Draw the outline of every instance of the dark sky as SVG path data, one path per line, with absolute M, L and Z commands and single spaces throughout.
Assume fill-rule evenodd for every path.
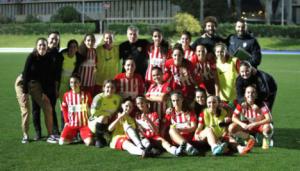
M 264 10 L 259 0 L 241 0 L 241 5 L 242 11 L 249 12 L 255 11 Z

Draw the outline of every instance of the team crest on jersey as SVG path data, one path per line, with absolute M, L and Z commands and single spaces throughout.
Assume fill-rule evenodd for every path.
M 113 103 L 115 105 L 117 105 L 117 100 L 114 100 Z
M 137 49 L 140 53 L 142 51 L 142 47 L 138 47 Z
M 243 44 L 243 48 L 245 48 L 247 46 L 247 42 L 244 42 Z
M 106 62 L 107 61 L 112 59 L 112 57 L 105 57 Z

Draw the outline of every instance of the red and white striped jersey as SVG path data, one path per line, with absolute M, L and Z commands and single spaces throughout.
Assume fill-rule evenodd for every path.
M 133 99 L 137 97 L 139 95 L 143 95 L 144 91 L 145 91 L 144 82 L 140 74 L 135 73 L 132 78 L 127 78 L 125 73 L 121 73 L 115 76 L 116 84 L 117 91 L 119 94 L 123 99 L 126 98 L 130 97 Z
M 165 114 L 165 119 L 166 123 L 172 125 L 176 125 L 177 128 L 184 128 L 189 127 L 188 124 L 189 126 L 192 122 L 196 123 L 197 122 L 197 118 L 194 112 L 190 111 L 184 112 L 176 112 L 174 108 L 173 108 L 172 112 L 168 114 L 169 113 Z
M 164 93 L 165 94 L 167 94 L 171 92 L 171 88 L 168 82 L 165 82 L 165 83 L 161 85 L 157 85 L 156 83 L 151 84 L 145 96 L 147 97 L 154 96 L 160 96 Z M 167 108 L 167 102 L 165 101 L 161 102 L 152 102 L 151 105 L 151 111 L 154 111 L 158 113 L 161 118 L 164 115 Z
M 95 74 L 96 76 L 95 72 L 97 61 L 96 50 L 92 48 L 93 49 L 88 49 L 87 52 L 86 60 L 82 63 L 79 69 L 80 76 L 81 80 L 81 86 L 88 87 L 93 87 L 95 84 L 96 79 Z
M 152 76 L 151 72 L 153 67 L 155 66 L 160 67 L 164 72 L 165 62 L 165 61 L 171 57 L 172 51 L 170 50 L 165 54 L 164 55 L 161 51 L 161 47 L 156 47 L 152 45 L 149 50 L 148 52 L 149 56 L 149 64 L 146 73 L 145 80 L 148 81 L 152 81 Z
M 241 121 L 250 122 L 255 122 L 257 119 L 263 117 L 261 116 L 269 115 L 269 113 L 271 118 L 271 116 L 270 111 L 268 107 L 264 104 L 260 109 L 256 111 L 252 109 L 252 107 L 248 105 L 244 107 L 239 104 L 236 107 L 236 108 L 233 113 L 234 116 L 240 117 Z
M 165 81 L 169 81 L 173 84 L 174 83 L 180 86 L 189 86 L 194 84 L 193 75 L 193 67 L 191 63 L 189 61 L 185 60 L 183 66 L 176 66 L 173 59 L 169 59 L 168 61 L 167 59 L 165 66 L 164 79 Z
M 92 100 L 92 98 L 90 94 L 83 91 L 78 92 L 80 93 L 75 93 L 71 90 L 64 94 L 62 103 L 61 107 L 63 114 L 65 123 L 68 123 L 70 127 L 71 126 L 78 127 L 83 126 L 87 126 L 88 122 L 89 107 L 90 107 Z
M 188 61 L 192 61 L 192 60 L 194 53 L 194 51 L 190 48 L 186 48 L 188 49 L 184 49 L 184 59 L 187 59 Z
M 152 131 L 150 123 L 146 120 L 141 117 L 141 114 L 137 114 L 135 117 L 135 119 L 137 126 L 141 128 L 140 131 L 140 132 L 143 136 L 147 138 L 152 138 L 150 137 L 156 136 L 155 132 Z M 158 128 L 159 128 L 159 117 L 157 113 L 158 112 L 154 112 L 146 114 L 146 118 L 147 116 L 153 124 Z
M 195 80 L 198 84 L 199 88 L 200 87 L 203 82 L 209 94 L 215 94 L 214 86 L 215 82 L 215 78 L 216 68 L 216 64 L 211 62 L 202 62 L 198 60 L 196 55 L 194 55 L 192 61 L 192 63 L 194 67 L 194 71 L 193 71 L 195 79 Z

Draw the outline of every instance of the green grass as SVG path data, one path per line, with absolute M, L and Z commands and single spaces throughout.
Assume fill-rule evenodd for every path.
M 21 144 L 21 139 L 20 114 L 14 91 L 14 82 L 16 77 L 23 67 L 27 54 L 12 54 L 0 53 L 0 71 L 1 75 L 0 88 L 1 109 L 0 122 L 0 166 L 1 170 L 106 170 L 191 170 L 199 170 L 199 168 L 205 170 L 299 170 L 300 140 L 300 111 L 299 104 L 300 82 L 299 78 L 300 72 L 299 66 L 300 60 L 300 56 L 286 55 L 273 55 L 264 56 L 261 68 L 274 76 L 278 84 L 278 94 L 273 112 L 273 116 L 275 125 L 275 147 L 266 152 L 257 146 L 251 153 L 244 156 L 214 157 L 208 152 L 205 157 L 173 157 L 168 154 L 164 154 L 157 158 L 153 158 L 142 160 L 138 157 L 129 155 L 127 152 L 108 149 L 110 148 L 98 149 L 80 144 L 65 146 L 61 146 L 44 142 L 32 142 L 28 144 Z M 33 126 L 31 122 L 30 127 L 30 136 L 34 136 Z M 44 129 L 44 135 L 46 134 Z
M 270 38 L 258 38 L 258 40 L 262 48 L 262 49 L 273 50 L 300 50 L 300 39 L 280 38 L 272 37 Z M 47 37 L 47 35 L 0 35 L 0 47 L 28 47 L 30 48 L 35 46 L 35 42 L 38 37 Z M 67 41 L 71 39 L 75 39 L 79 42 L 81 42 L 83 38 L 83 35 L 73 34 L 65 34 L 61 36 L 61 47 L 66 47 Z M 115 38 L 115 43 L 119 44 L 127 39 L 126 35 L 116 35 Z M 173 42 L 171 43 L 173 43 L 179 39 L 178 35 L 173 37 L 169 39 Z M 142 35 L 139 37 L 144 38 L 145 38 L 149 40 L 152 38 L 148 35 Z M 196 37 L 194 37 L 193 40 L 196 40 Z

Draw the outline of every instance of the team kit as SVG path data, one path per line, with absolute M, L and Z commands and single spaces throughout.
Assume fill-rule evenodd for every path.
M 68 41 L 67 48 L 60 50 L 60 34 L 56 31 L 50 32 L 47 38 L 38 38 L 33 51 L 28 55 L 23 70 L 16 80 L 15 89 L 22 116 L 22 143 L 45 140 L 49 143 L 55 143 L 62 145 L 81 143 L 98 148 L 109 147 L 113 149 L 126 151 L 131 154 L 146 157 L 155 157 L 165 152 L 175 156 L 195 156 L 208 152 L 215 156 L 234 154 L 246 155 L 257 145 L 266 150 L 274 145 L 273 136 L 274 131 L 271 111 L 276 97 L 277 87 L 275 80 L 271 75 L 259 69 L 262 57 L 260 47 L 255 37 L 248 31 L 247 24 L 244 20 L 237 20 L 235 24 L 235 34 L 229 35 L 226 39 L 218 36 L 216 31 L 218 24 L 215 17 L 209 15 L 203 22 L 203 33 L 193 41 L 191 33 L 187 31 L 182 32 L 177 43 L 171 45 L 163 36 L 163 32 L 156 28 L 151 32 L 152 42 L 139 38 L 139 29 L 133 25 L 127 28 L 127 40 L 119 45 L 114 44 L 114 34 L 109 31 L 103 33 L 102 42 L 96 46 L 96 39 L 94 34 L 86 34 L 80 44 L 74 39 Z M 29 139 L 29 119 L 31 114 L 36 135 L 33 139 Z M 41 122 L 41 111 L 44 115 L 47 132 L 46 140 L 42 135 Z M 62 110 L 56 113 L 55 108 L 57 102 Z

